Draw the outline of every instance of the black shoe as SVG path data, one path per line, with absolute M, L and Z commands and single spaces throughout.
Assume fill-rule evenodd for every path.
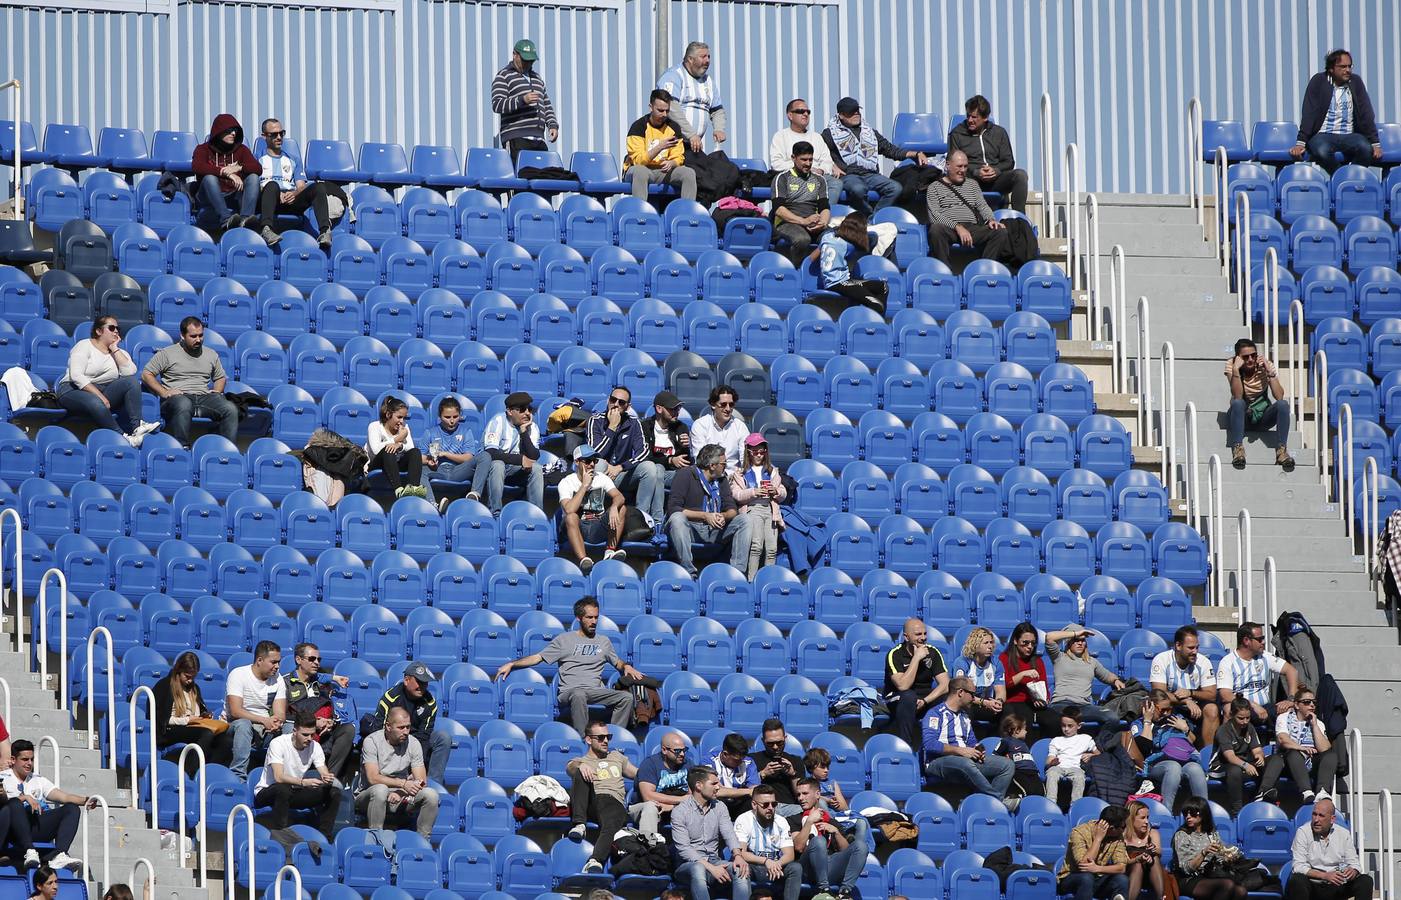
M 322 232 L 318 238 L 318 244 L 321 250 L 328 253 L 333 243 L 333 238 L 331 232 L 328 230 Z
M 223 230 L 226 231 L 241 227 L 252 217 L 246 217 L 240 214 L 233 214 L 223 223 Z
M 1272 788 L 1261 793 L 1259 797 L 1259 801 L 1275 805 L 1278 805 L 1278 794 L 1277 790 Z
M 320 865 L 322 859 L 323 847 L 319 842 L 313 841 L 308 841 L 307 846 L 308 852 L 315 864 Z

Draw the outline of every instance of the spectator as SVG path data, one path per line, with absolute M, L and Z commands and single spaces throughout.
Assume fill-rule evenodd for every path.
M 403 400 L 391 395 L 383 398 L 379 407 L 379 422 L 370 423 L 366 448 L 369 459 L 366 470 L 381 469 L 397 499 L 404 496 L 425 497 L 427 492 L 420 483 L 422 479 L 422 457 L 420 451 L 414 444 L 412 434 L 407 424 L 408 406 Z
M 75 342 L 69 354 L 66 372 L 55 386 L 55 392 L 61 405 L 72 415 L 89 417 L 99 428 L 121 432 L 132 447 L 140 447 L 145 435 L 160 428 L 160 424 L 141 421 L 141 387 L 134 362 L 127 351 L 119 347 L 121 336 L 117 318 L 110 316 L 99 316 L 94 322 L 88 339 Z
M 668 730 L 661 738 L 659 752 L 644 759 L 638 768 L 629 813 L 637 823 L 640 831 L 649 836 L 659 835 L 662 817 L 669 819 L 671 811 L 684 799 L 688 792 L 686 784 L 686 760 L 688 749 L 683 735 L 677 730 Z
M 721 384 L 711 390 L 708 397 L 709 412 L 701 415 L 693 421 L 690 431 L 691 447 L 703 447 L 709 444 L 717 444 L 724 452 L 727 468 L 738 468 L 741 464 L 744 442 L 750 432 L 737 411 L 738 392 L 728 384 Z
M 259 197 L 259 176 L 263 173 L 260 164 L 243 141 L 243 129 L 235 117 L 228 113 L 221 113 L 214 118 L 207 141 L 197 146 L 193 152 L 191 167 L 197 180 L 198 222 L 205 227 L 216 226 L 224 231 L 238 227 L 254 217 Z
M 82 875 L 82 861 L 68 854 L 80 825 L 81 809 L 97 809 L 98 798 L 63 791 L 49 779 L 35 773 L 35 750 L 32 741 L 20 739 L 13 742 L 11 768 L 0 774 L 0 786 L 8 800 L 10 815 L 8 841 L 12 850 L 22 858 L 25 868 L 39 865 L 40 857 L 34 845 L 35 841 L 53 844 L 56 851 L 46 862 L 52 869 L 69 868 Z
M 855 888 L 872 847 L 869 836 L 869 827 L 863 817 L 856 816 L 857 828 L 850 839 L 837 826 L 830 812 L 822 808 L 820 786 L 814 778 L 802 778 L 796 782 L 800 811 L 787 816 L 795 850 L 809 882 L 815 885 L 819 894 L 830 893 L 833 882 L 839 885 L 835 897 L 850 898 L 855 897 Z
M 826 749 L 815 747 L 808 750 L 803 757 L 803 764 L 807 771 L 809 777 L 818 782 L 821 804 L 826 808 L 842 812 L 848 811 L 849 805 L 841 787 L 835 778 L 830 777 L 831 755 Z
M 333 700 L 338 696 L 343 697 L 349 682 L 348 676 L 334 675 L 324 680 L 319 677 L 322 665 L 321 651 L 316 644 L 303 642 L 294 647 L 295 671 L 284 677 L 289 711 L 293 716 L 303 711 L 311 715 L 316 726 L 315 740 L 320 744 L 326 758 L 327 769 L 339 780 L 348 781 L 347 767 L 357 738 L 356 724 L 340 721 Z
M 1332 793 L 1339 764 L 1340 749 L 1328 739 L 1322 720 L 1317 714 L 1316 693 L 1304 685 L 1295 690 L 1293 707 L 1278 716 L 1275 727 L 1278 750 L 1276 757 L 1282 755 L 1292 780 L 1302 793 L 1304 803 L 1313 802 L 1315 794 Z
M 777 172 L 789 171 L 793 166 L 794 146 L 799 143 L 808 143 L 813 149 L 812 171 L 824 179 L 827 189 L 826 196 L 833 204 L 841 198 L 843 171 L 834 161 L 827 143 L 817 133 L 810 130 L 812 111 L 807 102 L 799 97 L 789 101 L 785 108 L 788 127 L 775 132 L 769 144 L 768 161 L 770 170 Z
M 669 116 L 673 97 L 666 90 L 658 89 L 651 92 L 649 99 L 649 113 L 633 122 L 628 131 L 626 142 L 626 158 L 624 169 L 631 183 L 631 193 L 634 198 L 647 200 L 651 183 L 677 186 L 683 199 L 695 200 L 697 192 L 696 171 L 685 164 L 685 153 L 682 143 L 683 126 Z
M 693 153 L 702 151 L 705 134 L 710 131 L 716 144 L 724 143 L 727 138 L 728 116 L 714 78 L 709 75 L 711 52 L 708 44 L 692 40 L 687 46 L 681 63 L 663 73 L 657 83 L 657 88 L 664 90 L 679 108 L 675 121 Z
M 1004 195 L 1009 206 L 1017 212 L 1025 213 L 1029 177 L 1024 169 L 1016 168 L 1010 137 L 1004 128 L 990 121 L 990 102 L 983 95 L 975 95 L 964 102 L 966 119 L 951 130 L 948 137 L 949 150 L 963 152 L 969 161 L 970 175 L 984 192 L 996 192 Z
M 543 78 L 535 69 L 539 51 L 531 39 L 521 39 L 515 43 L 510 62 L 497 72 L 491 85 L 491 108 L 500 118 L 499 143 L 509 152 L 513 169 L 522 150 L 548 150 L 547 140 L 552 143 L 558 140 L 559 124 Z
M 1004 666 L 996 658 L 997 638 L 991 630 L 980 626 L 972 629 L 966 637 L 959 657 L 954 660 L 950 675 L 954 677 L 967 677 L 973 684 L 975 696 L 967 710 L 968 715 L 976 721 L 991 721 L 997 719 L 1002 712 L 1007 693 Z
M 142 374 L 143 385 L 161 399 L 160 408 L 167 432 L 187 448 L 191 445 L 192 417 L 199 416 L 213 420 L 217 433 L 231 442 L 236 440 L 239 422 L 238 408 L 222 394 L 228 379 L 217 352 L 204 350 L 205 325 L 198 317 L 188 316 L 180 321 L 180 341 L 157 352 L 145 365 Z
M 654 528 L 664 522 L 666 494 L 679 470 L 691 465 L 689 428 L 678 418 L 682 407 L 679 397 L 671 391 L 664 390 L 655 395 L 653 402 L 653 415 L 641 420 L 640 427 L 647 455 L 643 462 L 637 464 L 638 468 L 651 467 L 655 473 L 655 480 L 639 473 L 639 485 L 650 483 L 658 485 L 648 497 L 640 485 L 637 496 L 637 506 L 648 518 Z
M 772 215 L 775 239 L 787 240 L 787 256 L 796 268 L 804 264 L 814 241 L 822 235 L 831 217 L 826 181 L 812 171 L 814 154 L 812 145 L 806 141 L 800 141 L 793 145 L 792 167 L 777 174 L 772 183 Z
M 604 559 L 626 558 L 626 553 L 620 548 L 627 515 L 625 500 L 614 481 L 606 474 L 597 471 L 599 455 L 595 447 L 581 443 L 573 452 L 575 471 L 563 479 L 558 486 L 561 518 L 560 529 L 561 544 L 566 544 L 579 562 L 581 572 L 587 576 L 593 566 L 586 544 L 606 544 Z
M 1246 900 L 1247 890 L 1232 878 L 1222 877 L 1211 877 L 1209 873 L 1215 861 L 1226 862 L 1233 850 L 1238 857 L 1239 851 L 1224 844 L 1214 823 L 1209 803 L 1202 796 L 1191 796 L 1182 804 L 1182 823 L 1174 834 L 1172 840 L 1174 867 L 1179 877 L 1179 894 L 1198 900 Z
M 613 892 L 605 888 L 596 888 L 589 891 L 587 895 L 587 900 L 615 900 L 616 896 Z
M 1124 686 L 1123 681 L 1113 672 L 1102 665 L 1088 650 L 1088 636 L 1092 630 L 1072 624 L 1060 631 L 1048 633 L 1044 640 L 1045 649 L 1051 659 L 1055 686 L 1043 720 L 1043 733 L 1063 734 L 1063 714 L 1069 707 L 1076 707 L 1083 719 L 1104 724 L 1115 720 L 1113 715 L 1094 703 L 1093 684 L 1097 680 L 1117 690 Z M 1065 641 L 1064 650 L 1058 645 L 1057 641 Z
M 482 442 L 483 450 L 491 460 L 481 460 L 473 473 L 472 490 L 466 495 L 471 499 L 480 501 L 485 494 L 488 507 L 497 516 L 501 512 L 504 487 L 508 478 L 525 480 L 525 498 L 536 507 L 544 509 L 544 478 L 540 458 L 540 435 L 531 410 L 534 401 L 530 394 L 521 391 L 509 394 L 505 399 L 505 412 L 494 415 L 486 425 Z
M 1199 654 L 1199 632 L 1193 625 L 1183 625 L 1174 632 L 1173 647 L 1154 656 L 1150 666 L 1150 687 L 1167 691 L 1175 701 L 1177 711 L 1201 727 L 1202 748 L 1211 745 L 1220 722 L 1220 709 L 1215 702 L 1217 691 L 1216 676 L 1209 660 Z
M 1298 161 L 1307 152 L 1308 158 L 1323 167 L 1331 175 L 1338 167 L 1334 153 L 1342 152 L 1345 162 L 1367 166 L 1381 159 L 1382 151 L 1372 103 L 1361 77 L 1354 74 L 1352 54 L 1343 49 L 1334 49 L 1325 56 L 1325 70 L 1311 76 L 1304 93 L 1299 131 L 1290 155 Z
M 1009 232 L 1003 222 L 996 220 L 977 182 L 967 177 L 969 164 L 967 156 L 961 151 L 954 150 L 947 155 L 945 175 L 929 184 L 926 196 L 930 225 L 928 229 L 929 255 L 948 265 L 952 246 L 956 243 L 977 252 L 984 259 L 1003 260 L 1009 256 Z
M 460 402 L 454 396 L 446 396 L 438 403 L 438 422 L 425 429 L 424 440 L 428 453 L 425 463 L 437 478 L 455 482 L 471 482 L 481 456 L 481 443 L 470 429 L 461 424 L 462 414 Z M 439 512 L 445 512 L 448 498 L 444 498 Z
M 1246 462 L 1243 440 L 1246 430 L 1265 431 L 1273 427 L 1276 432 L 1276 463 L 1287 472 L 1293 472 L 1295 462 L 1288 452 L 1288 440 L 1291 421 L 1290 407 L 1274 364 L 1259 354 L 1254 342 L 1248 338 L 1241 338 L 1235 342 L 1235 355 L 1226 363 L 1225 372 L 1231 396 L 1227 419 L 1227 441 L 1232 453 L 1232 465 L 1239 470 L 1245 468 Z
M 752 883 L 758 883 L 776 887 L 781 884 L 784 900 L 799 900 L 803 880 L 801 868 L 795 857 L 794 843 L 786 817 L 776 814 L 777 803 L 773 787 L 762 783 L 753 790 L 751 809 L 741 814 L 733 823 L 737 842 L 734 855 L 748 864 L 750 874 L 736 878 L 734 896 L 750 896 Z
M 362 743 L 362 764 L 355 802 L 356 811 L 366 815 L 369 829 L 384 829 L 387 814 L 417 810 L 416 832 L 427 841 L 430 837 L 438 814 L 439 798 L 437 790 L 429 786 L 421 744 L 410 732 L 411 727 L 409 711 L 396 705 L 387 712 L 382 729 L 370 734 Z
M 719 752 L 711 761 L 711 767 L 719 779 L 716 796 L 727 806 L 732 818 L 749 807 L 753 791 L 760 783 L 758 767 L 754 759 L 748 755 L 749 744 L 742 734 L 728 733 L 722 741 Z
M 381 698 L 375 713 L 376 727 L 388 721 L 389 713 L 396 708 L 402 709 L 409 715 L 411 736 L 417 741 L 428 778 L 439 784 L 445 783 L 445 771 L 451 748 L 451 738 L 447 731 L 435 729 L 438 705 L 429 688 L 434 676 L 427 666 L 419 661 L 413 661 L 404 671 L 401 683 L 388 688 Z
M 318 731 L 317 717 L 310 710 L 300 709 L 295 712 L 292 732 L 277 736 L 269 743 L 266 762 L 254 791 L 255 804 L 260 807 L 273 807 L 268 824 L 272 829 L 287 828 L 291 809 L 315 810 L 318 816 L 318 830 L 325 836 L 332 836 L 342 797 L 342 789 L 328 765 L 322 746 L 316 739 Z
M 649 448 L 644 438 L 640 421 L 631 411 L 631 391 L 625 386 L 619 385 L 612 388 L 605 412 L 591 414 L 586 423 L 586 441 L 595 450 L 606 469 L 604 473 L 625 496 L 632 496 L 647 520 L 648 534 L 624 535 L 625 539 L 648 539 L 651 529 L 661 518 L 650 516 L 650 507 L 655 504 L 660 511 L 664 503 L 664 490 L 661 469 L 648 462 Z
M 1085 783 L 1084 764 L 1099 753 L 1094 737 L 1080 732 L 1082 717 L 1079 707 L 1071 705 L 1060 709 L 1061 734 L 1050 741 L 1046 763 L 1046 794 L 1054 802 L 1059 803 L 1061 779 L 1068 779 L 1071 786 L 1070 801 L 1072 805 L 1083 796 Z
M 169 673 L 153 685 L 157 747 L 163 750 L 178 744 L 198 744 L 207 764 L 229 765 L 232 757 L 232 736 L 226 723 L 216 719 L 203 702 L 200 686 L 195 682 L 201 668 L 195 651 L 183 651 L 176 659 Z M 186 758 L 186 770 L 192 778 L 199 762 L 191 755 Z
M 670 888 L 661 892 L 659 896 L 658 900 L 687 900 L 686 893 L 676 888 Z
M 988 754 L 977 742 L 965 710 L 974 695 L 971 680 L 961 677 L 950 680 L 947 698 L 930 712 L 924 722 L 922 743 L 926 774 L 934 781 L 962 780 L 976 792 L 1001 800 L 1005 798 L 1014 774 L 1014 763 L 1005 757 Z
M 1276 752 L 1266 759 L 1256 727 L 1253 723 L 1250 702 L 1243 697 L 1236 697 L 1229 706 L 1229 718 L 1216 732 L 1214 740 L 1217 760 L 1225 782 L 1228 800 L 1227 809 L 1234 818 L 1244 805 L 1243 784 L 1245 778 L 1259 779 L 1260 796 L 1269 802 L 1276 802 L 1275 784 L 1284 767 L 1284 752 Z
M 902 193 L 899 184 L 879 173 L 879 158 L 883 156 L 895 160 L 913 159 L 921 167 L 927 162 L 924 152 L 904 150 L 890 142 L 873 127 L 864 122 L 860 103 L 852 97 L 845 97 L 838 101 L 835 115 L 829 120 L 822 134 L 835 164 L 845 171 L 842 180 L 848 206 L 864 216 L 870 216 L 873 210 L 868 201 L 867 192 L 874 191 L 880 196 L 874 208 L 878 210 L 893 205 Z
M 47 865 L 41 865 L 34 871 L 31 882 L 33 890 L 28 900 L 53 900 L 57 897 L 59 886 L 59 879 L 54 869 Z
M 888 652 L 885 664 L 885 699 L 891 710 L 896 732 L 912 749 L 921 745 L 921 717 L 948 693 L 949 677 L 943 658 L 939 651 L 927 641 L 927 626 L 916 617 L 905 620 L 902 632 L 902 640 Z
M 1011 713 L 1001 719 L 999 726 L 1001 739 L 995 753 L 1012 761 L 1013 765 L 1013 786 L 1020 791 L 1021 796 L 1044 796 L 1045 788 L 1040 768 L 1027 742 L 1028 724 L 1019 714 Z
M 761 732 L 762 749 L 751 754 L 761 782 L 773 788 L 778 799 L 778 814 L 784 816 L 793 815 L 799 813 L 796 786 L 798 779 L 806 777 L 807 773 L 802 757 L 785 751 L 788 737 L 782 721 L 775 717 L 764 720 Z
M 1123 839 L 1128 813 L 1122 806 L 1109 806 L 1101 810 L 1099 819 L 1078 825 L 1070 832 L 1067 853 L 1058 878 L 1058 895 L 1073 895 L 1074 900 L 1123 898 L 1128 896 L 1128 880 L 1126 875 L 1128 856 Z
M 590 858 L 583 867 L 584 874 L 600 874 L 611 852 L 615 832 L 627 823 L 628 813 L 625 804 L 625 778 L 634 779 L 639 771 L 622 752 L 610 749 L 611 734 L 607 725 L 600 722 L 590 722 L 585 730 L 586 754 L 569 761 L 565 769 L 572 780 L 570 790 L 571 828 L 568 836 L 575 841 L 583 841 L 587 820 L 598 821 L 599 833 Z
M 119 883 L 111 885 L 103 895 L 102 900 L 135 900 L 130 887 L 125 884 Z M 146 900 L 150 900 L 151 888 L 150 882 L 147 883 L 144 893 Z
M 601 610 L 593 597 L 585 597 L 575 602 L 573 610 L 579 629 L 560 633 L 540 652 L 501 665 L 495 676 L 498 682 L 515 669 L 532 667 L 543 662 L 558 666 L 558 700 L 561 710 L 568 710 L 573 727 L 583 735 L 589 723 L 588 706 L 601 705 L 610 710 L 612 723 L 622 728 L 630 726 L 633 710 L 633 696 L 629 691 L 610 689 L 603 684 L 602 675 L 604 664 L 610 664 L 623 676 L 636 680 L 643 679 L 642 673 L 621 659 L 609 638 L 596 633 Z
M 822 231 L 818 252 L 821 289 L 837 293 L 854 304 L 869 308 L 884 316 L 888 297 L 888 285 L 884 280 L 853 277 L 850 262 L 870 253 L 870 239 L 867 220 L 861 214 L 853 212 L 842 218 L 835 228 Z
M 1343 898 L 1367 900 L 1373 896 L 1373 878 L 1360 871 L 1358 855 L 1349 831 L 1335 823 L 1335 807 L 1331 797 L 1321 796 L 1313 805 L 1309 824 L 1298 827 L 1292 843 L 1292 870 L 1285 892 L 1286 900 L 1339 900 Z
M 308 182 L 303 162 L 293 151 L 285 149 L 286 128 L 277 118 L 268 118 L 261 123 L 261 130 L 266 149 L 258 161 L 268 180 L 262 185 L 259 200 L 261 235 L 270 247 L 280 242 L 282 236 L 275 229 L 277 215 L 303 216 L 308 209 L 312 209 L 318 232 L 318 243 L 323 251 L 329 251 L 332 241 L 331 229 L 338 214 L 331 209 L 331 198 L 336 199 L 340 215 L 349 209 L 349 201 L 343 190 L 336 184 L 326 181 Z
M 256 644 L 253 663 L 232 670 L 227 675 L 225 715 L 230 724 L 232 747 L 230 769 L 240 780 L 246 780 L 255 747 L 261 748 L 264 742 L 280 732 L 286 719 L 286 684 L 278 674 L 281 661 L 281 650 L 274 642 L 265 640 Z
M 711 544 L 730 545 L 730 565 L 742 571 L 747 566 L 752 538 L 752 519 L 747 516 L 738 516 L 728 482 L 724 476 L 726 463 L 723 449 L 717 444 L 705 444 L 699 452 L 696 465 L 682 470 L 674 483 L 668 500 L 666 529 L 678 561 L 693 578 L 698 574 L 693 558 L 692 544 L 696 540 Z
M 1162 801 L 1170 812 L 1173 808 L 1181 781 L 1186 777 L 1190 796 L 1207 796 L 1207 779 L 1200 762 L 1200 754 L 1193 745 L 1193 734 L 1190 723 L 1183 717 L 1175 713 L 1173 699 L 1165 690 L 1153 689 L 1142 705 L 1142 716 L 1131 725 L 1128 736 L 1133 749 L 1142 759 L 1147 775 L 1158 786 Z
M 1265 650 L 1264 628 L 1260 623 L 1246 622 L 1237 627 L 1237 649 L 1223 657 L 1217 668 L 1217 686 L 1221 703 L 1228 704 L 1239 694 L 1251 702 L 1254 718 L 1257 724 L 1265 723 L 1292 707 L 1292 700 L 1282 700 L 1270 708 L 1275 692 L 1277 676 L 1283 675 L 1289 697 L 1293 697 L 1299 689 L 1298 675 L 1293 665 Z
M 711 885 L 726 885 L 749 876 L 749 866 L 738 854 L 740 845 L 734 831 L 729 811 L 723 803 L 716 802 L 720 782 L 715 772 L 708 768 L 694 767 L 688 771 L 689 796 L 674 808 L 672 815 L 672 843 L 678 863 L 674 878 L 677 883 L 689 887 L 690 900 L 710 900 Z M 731 863 L 720 857 L 721 841 L 736 855 Z
M 749 580 L 755 578 L 761 565 L 773 565 L 777 554 L 778 536 L 783 524 L 779 504 L 787 499 L 787 491 L 783 484 L 780 471 L 771 461 L 767 442 L 761 434 L 754 432 L 746 437 L 742 468 L 729 471 L 731 493 L 736 503 L 738 516 L 748 516 L 751 520 L 751 541 L 747 573 Z
M 1037 630 L 1031 622 L 1024 622 L 1015 626 L 1009 638 L 1008 648 L 998 657 L 1003 670 L 1006 689 L 1006 701 L 1002 710 L 1002 716 L 1015 712 L 1029 723 L 1038 721 L 1040 711 L 1047 707 L 1048 689 L 1044 659 L 1037 653 Z
M 1127 860 L 1128 893 L 1124 896 L 1138 899 L 1146 881 L 1150 887 L 1153 900 L 1179 900 L 1179 897 L 1166 898 L 1164 888 L 1164 872 L 1161 861 L 1162 855 L 1161 834 L 1151 825 L 1149 808 L 1145 803 L 1134 801 L 1126 804 L 1127 816 L 1124 838 Z

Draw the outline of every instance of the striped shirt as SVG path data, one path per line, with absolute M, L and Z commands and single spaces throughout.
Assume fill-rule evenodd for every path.
M 927 189 L 927 209 L 930 221 L 935 224 L 951 228 L 957 225 L 980 224 L 993 220 L 993 213 L 983 197 L 981 189 L 975 180 L 968 178 L 958 185 L 952 185 L 942 179 L 932 182 Z
M 1320 133 L 1337 134 L 1349 134 L 1353 133 L 1354 111 L 1353 93 L 1348 83 L 1334 85 L 1328 110 L 1320 128 Z
M 683 62 L 663 73 L 657 83 L 657 87 L 667 91 L 673 98 L 672 116 L 677 122 L 686 138 L 696 134 L 705 136 L 709 129 L 719 133 L 727 131 L 727 115 L 715 78 L 708 73 L 700 78 L 693 76 L 686 68 Z
M 751 810 L 741 814 L 734 822 L 734 830 L 737 841 L 751 853 L 770 860 L 777 860 L 782 857 L 784 849 L 792 848 L 793 844 L 789 824 L 783 817 L 775 815 L 768 828 L 764 828 L 758 821 L 757 815 Z
M 1005 677 L 1001 667 L 993 657 L 981 668 L 975 661 L 960 656 L 955 659 L 950 673 L 951 677 L 967 677 L 973 681 L 975 692 L 980 698 L 989 699 L 994 696 L 994 687 L 1005 684 Z
M 1191 691 L 1215 687 L 1217 682 L 1209 661 L 1205 656 L 1199 655 L 1191 669 L 1183 669 L 1176 660 L 1175 650 L 1165 650 L 1154 656 L 1150 669 L 1150 684 L 1165 684 L 1168 691 L 1173 692 L 1184 689 Z
M 1217 685 L 1219 690 L 1232 692 L 1245 697 L 1252 702 L 1262 706 L 1270 702 L 1276 675 L 1283 671 L 1285 660 L 1266 652 L 1250 660 L 1243 659 L 1236 650 L 1223 657 L 1217 671 Z
M 1292 708 L 1277 718 L 1275 731 L 1277 735 L 1286 735 L 1302 746 L 1315 749 L 1316 743 L 1311 722 L 1305 722 L 1298 717 Z
M 491 92 L 491 109 L 501 117 L 499 139 L 503 146 L 507 141 L 525 138 L 544 139 L 546 129 L 558 129 L 558 123 L 543 79 L 534 67 L 527 73 L 520 72 L 509 63 L 494 76 Z M 525 95 L 533 91 L 541 95 L 535 104 L 527 104 L 524 100 Z
M 977 746 L 977 740 L 973 732 L 971 721 L 965 712 L 951 710 L 946 703 L 941 703 L 932 710 L 925 720 L 923 727 L 923 751 L 928 758 L 942 754 L 946 745 L 951 745 L 970 748 Z

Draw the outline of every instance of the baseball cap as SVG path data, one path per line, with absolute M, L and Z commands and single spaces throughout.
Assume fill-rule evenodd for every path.
M 668 390 L 663 390 L 656 394 L 653 401 L 653 406 L 660 406 L 668 410 L 673 409 L 681 405 L 681 400 L 676 394 Z
M 766 438 L 760 433 L 756 432 L 752 432 L 745 439 L 744 444 L 749 447 L 754 447 L 767 444 Z
M 431 672 L 425 664 L 419 661 L 414 661 L 405 669 L 404 674 L 411 677 L 425 685 L 434 680 Z
M 538 52 L 536 46 L 532 40 L 528 39 L 523 39 L 516 42 L 514 46 L 514 51 L 519 54 L 523 60 L 533 61 L 538 59 Z
M 573 454 L 574 461 L 583 461 L 597 458 L 599 454 L 595 448 L 587 444 L 581 444 L 574 449 Z
M 533 404 L 533 398 L 528 392 L 520 391 L 509 394 L 505 399 L 504 404 L 506 408 L 513 409 L 530 408 Z
M 859 111 L 861 107 L 858 101 L 851 97 L 843 97 L 838 103 L 836 108 L 838 113 L 842 115 L 851 115 Z

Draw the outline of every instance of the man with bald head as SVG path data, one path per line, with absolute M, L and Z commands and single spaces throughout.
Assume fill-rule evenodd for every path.
M 1335 804 L 1327 794 L 1320 796 L 1313 805 L 1309 823 L 1299 827 L 1292 842 L 1292 872 L 1285 890 L 1286 900 L 1367 900 L 1373 896 L 1373 877 L 1360 871 L 1358 854 L 1349 831 L 1335 823 Z
M 661 739 L 659 752 L 644 759 L 639 766 L 628 811 L 637 823 L 640 831 L 649 836 L 658 835 L 663 816 L 669 818 L 670 813 L 687 795 L 687 743 L 682 733 L 674 729 L 666 732 Z
M 949 678 L 944 660 L 938 650 L 927 643 L 927 628 L 920 619 L 910 618 L 904 624 L 901 641 L 887 654 L 884 690 L 887 704 L 892 711 L 897 734 L 913 748 L 919 748 L 921 739 L 920 718 L 947 694 Z
M 1007 253 L 1008 231 L 1002 222 L 994 219 L 992 210 L 984 199 L 980 185 L 968 175 L 969 163 L 966 154 L 956 150 L 947 154 L 945 176 L 929 184 L 927 191 L 927 210 L 930 223 L 928 233 L 930 255 L 948 265 L 951 247 L 955 244 L 977 251 L 982 258 L 1001 260 Z
M 410 715 L 404 707 L 394 706 L 386 713 L 383 729 L 369 735 L 362 744 L 362 765 L 355 793 L 355 808 L 365 815 L 370 829 L 383 829 L 387 815 L 417 811 L 416 830 L 423 839 L 429 839 L 438 813 L 439 799 L 436 789 L 429 786 L 422 747 L 418 740 L 411 735 Z

